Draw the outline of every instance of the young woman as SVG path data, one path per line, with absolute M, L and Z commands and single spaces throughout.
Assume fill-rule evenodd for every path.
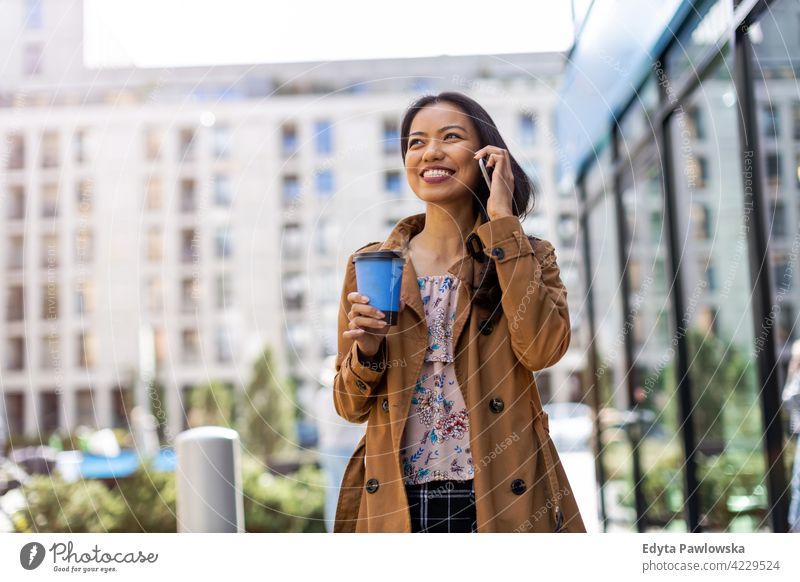
M 401 151 L 410 187 L 426 205 L 426 212 L 401 220 L 385 241 L 368 244 L 357 251 L 394 250 L 405 253 L 399 322 L 390 328 L 365 296 L 358 295 L 352 254 L 348 261 L 339 316 L 339 346 L 334 384 L 334 403 L 338 414 L 351 422 L 368 422 L 366 433 L 350 460 L 340 490 L 334 531 L 381 532 L 521 532 L 586 531 L 572 491 L 548 432 L 548 425 L 532 372 L 555 364 L 568 349 L 571 337 L 566 295 L 551 243 L 525 235 L 520 222 L 535 200 L 531 182 L 509 152 L 490 115 L 472 99 L 457 92 L 421 97 L 406 111 L 401 127 Z M 483 157 L 492 176 L 489 188 L 477 162 Z

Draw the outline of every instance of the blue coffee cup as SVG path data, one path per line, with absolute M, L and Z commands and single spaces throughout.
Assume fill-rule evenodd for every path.
M 369 304 L 384 313 L 383 320 L 392 325 L 398 324 L 399 315 L 400 295 L 403 271 L 405 260 L 398 251 L 367 251 L 355 254 L 353 259 L 355 264 L 358 293 L 369 298 Z

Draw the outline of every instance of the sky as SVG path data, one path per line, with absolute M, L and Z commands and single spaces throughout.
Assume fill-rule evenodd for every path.
M 90 66 L 129 66 L 148 67 L 337 60 L 475 54 L 498 54 L 566 50 L 572 42 L 572 24 L 570 0 L 499 0 L 401 3 L 357 0 L 152 0 L 85 0 L 85 59 Z

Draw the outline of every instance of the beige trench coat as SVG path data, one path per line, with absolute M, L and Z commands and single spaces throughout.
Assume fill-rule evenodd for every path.
M 571 338 L 566 289 L 562 283 L 553 245 L 540 238 L 532 246 L 516 216 L 508 216 L 482 223 L 479 216 L 472 231 L 483 242 L 485 256 L 495 261 L 502 294 L 502 314 L 492 326 L 482 325 L 489 317 L 488 310 L 470 304 L 472 293 L 480 281 L 481 264 L 467 252 L 448 271 L 460 279 L 453 335 L 455 374 L 469 412 L 478 532 L 585 532 L 583 520 L 557 452 L 549 436 L 548 422 L 532 372 L 554 365 L 568 349 Z M 339 313 L 334 403 L 338 415 L 354 423 L 368 422 L 366 432 L 348 463 L 340 489 L 334 532 L 411 532 L 411 524 L 400 459 L 400 445 L 414 390 L 428 345 L 427 325 L 413 263 L 407 256 L 401 284 L 401 298 L 406 302 L 397 325 L 390 328 L 381 348 L 383 366 L 366 366 L 359 361 L 354 340 L 341 337 L 348 328 L 349 292 L 357 290 L 353 254 L 348 260 Z M 356 251 L 407 249 L 407 242 L 425 226 L 425 213 L 403 218 L 383 243 L 372 243 Z

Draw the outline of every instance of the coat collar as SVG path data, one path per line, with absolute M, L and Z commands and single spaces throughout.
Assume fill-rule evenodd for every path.
M 377 250 L 392 250 L 399 251 L 405 256 L 405 263 L 401 288 L 401 299 L 409 306 L 424 320 L 424 311 L 417 281 L 417 275 L 407 250 L 410 240 L 424 228 L 426 219 L 426 213 L 420 213 L 405 218 L 399 221 L 386 239 Z M 463 255 L 450 266 L 448 272 L 456 277 L 471 290 L 479 286 L 481 270 L 475 263 L 477 262 L 467 250 L 465 244 Z M 468 237 L 474 234 L 477 238 L 477 229 L 484 223 L 483 216 L 479 214 Z

